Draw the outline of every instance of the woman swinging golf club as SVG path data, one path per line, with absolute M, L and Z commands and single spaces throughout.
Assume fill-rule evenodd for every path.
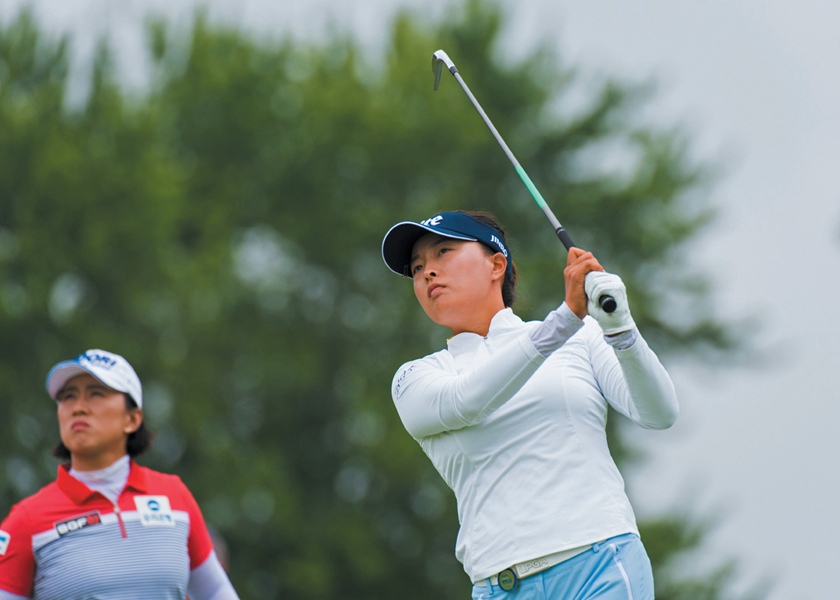
M 517 274 L 501 227 L 486 213 L 443 212 L 420 223 L 402 222 L 391 228 L 383 240 L 382 255 L 390 270 L 413 279 L 415 295 L 429 318 L 453 331 L 446 349 L 400 366 L 392 382 L 392 397 L 405 428 L 416 439 L 456 496 L 460 525 L 456 554 L 474 583 L 472 598 L 482 600 L 510 594 L 510 599 L 640 600 L 653 599 L 652 572 L 620 474 L 609 453 L 605 431 L 608 404 L 645 428 L 665 429 L 675 421 L 679 408 L 671 379 L 638 331 L 629 312 L 624 285 L 617 276 L 605 273 L 593 254 L 572 247 L 565 271 L 566 300 L 542 322 L 524 322 L 512 312 Z M 587 299 L 607 293 L 615 299 L 617 308 L 609 314 Z

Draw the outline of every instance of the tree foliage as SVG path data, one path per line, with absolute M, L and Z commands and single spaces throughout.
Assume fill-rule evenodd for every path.
M 708 174 L 688 159 L 687 143 L 679 134 L 634 126 L 634 109 L 645 97 L 644 89 L 603 81 L 582 108 L 562 110 L 563 100 L 587 80 L 545 49 L 511 65 L 495 59 L 502 15 L 481 3 L 470 2 L 444 24 L 424 25 L 403 14 L 393 25 L 391 48 L 381 69 L 367 63 L 353 39 L 339 38 L 319 47 L 284 39 L 272 44 L 198 19 L 191 31 L 179 36 L 161 22 L 148 28 L 155 80 L 143 98 L 128 98 L 118 85 L 106 48 L 97 56 L 89 101 L 78 111 L 65 108 L 68 80 L 66 42 L 44 39 L 26 12 L 0 31 L 0 336 L 0 465 L 0 512 L 54 478 L 56 465 L 48 451 L 58 438 L 55 415 L 41 384 L 50 366 L 90 348 L 104 348 L 126 356 L 144 380 L 147 421 L 158 434 L 154 450 L 140 462 L 181 476 L 231 548 L 231 578 L 243 598 L 466 598 L 470 585 L 453 555 L 457 523 L 453 497 L 399 421 L 389 398 L 389 381 L 398 364 L 442 347 L 446 332 L 429 323 L 406 284 L 385 269 L 378 250 L 389 225 L 451 209 L 490 209 L 504 222 L 522 277 L 521 317 L 541 318 L 562 299 L 563 249 L 459 88 L 445 79 L 434 93 L 429 65 L 432 50 L 445 47 L 569 232 L 627 282 L 636 321 L 660 353 L 728 344 L 721 325 L 706 313 L 691 321 L 666 307 L 708 300 L 701 274 L 689 272 L 680 250 L 710 218 L 697 190 Z M 721 598 L 728 574 L 682 583 L 667 566 L 703 536 L 687 519 L 666 518 L 643 526 L 663 598 Z

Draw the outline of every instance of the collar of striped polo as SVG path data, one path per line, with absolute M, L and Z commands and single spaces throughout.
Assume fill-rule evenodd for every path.
M 76 504 L 80 506 L 98 494 L 68 473 L 71 465 L 61 464 L 58 469 L 57 484 L 60 490 L 72 500 Z M 132 459 L 130 463 L 129 476 L 126 485 L 126 489 L 130 488 L 138 492 L 143 493 L 147 492 L 147 486 L 145 474 Z

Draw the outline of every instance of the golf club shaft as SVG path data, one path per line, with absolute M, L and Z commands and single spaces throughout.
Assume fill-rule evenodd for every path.
M 510 149 L 472 93 L 456 69 L 452 73 L 494 137 L 501 147 L 531 194 L 540 207 L 567 251 L 575 246 L 571 238 L 565 229 L 560 223 Z
M 555 231 L 557 236 L 567 251 L 576 246 L 568 233 L 560 223 L 512 152 L 495 127 L 461 76 L 454 64 L 447 56 L 448 62 L 447 66 L 475 108 L 478 112 L 496 140 L 503 150 L 523 182 L 541 209 Z M 610 313 L 614 311 L 616 307 L 615 299 L 608 295 L 603 295 L 598 298 L 598 303 L 605 312 Z M 436 90 L 439 75 L 439 73 L 436 77 Z

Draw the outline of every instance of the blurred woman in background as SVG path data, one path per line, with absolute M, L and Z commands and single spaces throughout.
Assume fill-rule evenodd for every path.
M 159 473 L 136 464 L 132 459 L 148 449 L 153 437 L 143 421 L 142 384 L 130 364 L 121 356 L 101 350 L 89 350 L 75 359 L 57 364 L 47 376 L 46 389 L 56 402 L 61 441 L 54 449 L 53 455 L 70 463 L 59 466 L 57 480 L 14 506 L 0 527 L 0 600 L 18 600 L 22 598 L 99 599 L 184 599 L 188 593 L 192 600 L 234 600 L 238 598 L 216 556 L 201 511 L 187 488 L 177 476 Z
M 644 428 L 668 428 L 679 413 L 672 381 L 638 331 L 628 309 L 625 287 L 617 276 L 605 273 L 593 254 L 572 247 L 565 272 L 566 301 L 542 321 L 524 322 L 512 312 L 517 274 L 503 231 L 494 218 L 484 213 L 445 212 L 419 223 L 400 222 L 383 239 L 382 255 L 390 270 L 413 279 L 415 296 L 431 320 L 452 330 L 446 349 L 400 366 L 392 381 L 392 397 L 406 430 L 416 439 L 456 496 L 460 526 L 455 553 L 472 580 L 474 600 L 507 595 L 517 599 L 644 600 L 654 598 L 651 568 L 621 476 L 609 452 L 605 430 L 608 404 Z M 618 302 L 615 312 L 608 314 L 587 299 L 609 294 Z

